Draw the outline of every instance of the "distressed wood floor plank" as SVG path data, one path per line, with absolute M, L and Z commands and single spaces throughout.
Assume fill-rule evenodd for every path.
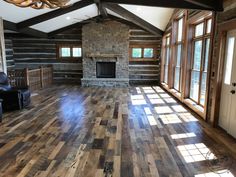
M 159 87 L 101 88 L 83 88 L 79 86 L 67 86 L 61 85 L 41 90 L 36 96 L 32 97 L 32 103 L 30 107 L 21 111 L 8 112 L 4 114 L 0 130 L 0 177 L 116 177 L 190 177 L 201 174 L 206 174 L 212 172 L 207 157 L 208 152 L 216 153 L 216 157 L 221 160 L 229 160 L 228 166 L 224 166 L 224 161 L 218 164 L 222 169 L 227 167 L 233 175 L 236 175 L 236 141 L 219 130 L 212 128 L 199 119 L 166 93 Z

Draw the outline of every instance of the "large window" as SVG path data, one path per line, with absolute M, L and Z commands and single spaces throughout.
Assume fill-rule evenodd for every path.
M 81 46 L 75 45 L 58 45 L 58 58 L 61 59 L 67 59 L 72 58 L 76 59 L 77 58 L 81 58 L 82 56 L 82 50 Z
M 170 49 L 171 51 L 170 46 L 170 35 L 167 35 L 164 39 L 164 52 L 163 50 L 164 54 L 164 83 L 168 84 L 169 70 L 170 54 Z
M 211 30 L 212 19 L 205 19 L 205 20 L 199 23 L 194 25 L 194 29 L 193 46 L 192 58 L 191 71 L 190 92 L 190 98 L 198 104 L 202 106 L 206 105 L 205 104 L 206 96 L 206 92 L 208 64 L 209 59 Z
M 179 91 L 180 93 L 181 89 L 181 73 L 182 75 L 181 69 L 182 61 L 183 39 L 183 32 L 184 18 L 182 17 L 175 21 L 176 27 L 175 29 L 176 35 L 174 43 L 175 54 L 174 57 L 174 66 L 175 64 L 174 73 L 174 86 L 175 90 Z

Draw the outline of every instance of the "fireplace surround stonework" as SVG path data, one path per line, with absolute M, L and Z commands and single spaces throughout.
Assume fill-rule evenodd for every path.
M 128 59 L 129 51 L 129 27 L 121 23 L 114 21 L 109 21 L 101 23 L 91 23 L 83 26 L 82 31 L 83 60 L 83 71 L 82 86 L 98 86 L 125 87 L 129 86 L 129 63 Z M 97 62 L 116 62 L 116 71 L 115 78 L 97 78 L 96 65 Z

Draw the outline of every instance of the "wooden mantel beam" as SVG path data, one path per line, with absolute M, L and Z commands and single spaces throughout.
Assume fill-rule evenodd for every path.
M 130 12 L 124 8 L 116 4 L 105 3 L 104 6 L 105 7 L 118 14 L 128 20 L 133 22 L 133 23 L 146 30 L 153 34 L 160 36 L 164 35 L 163 34 L 163 31 L 159 29 L 151 24 L 147 22 L 141 18 Z
M 222 2 L 220 3 L 217 2 L 212 0 L 102 0 L 102 2 L 120 4 L 139 5 L 157 7 L 175 8 L 184 9 L 190 9 L 205 10 L 218 11 L 222 11 L 223 9 L 223 4 Z M 219 1 L 221 0 L 217 0 Z M 213 1 L 213 3 L 211 2 Z

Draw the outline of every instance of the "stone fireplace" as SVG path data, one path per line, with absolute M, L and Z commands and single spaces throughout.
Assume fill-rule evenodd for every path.
M 123 87 L 127 87 L 129 84 L 129 63 L 128 59 L 129 47 L 129 27 L 121 23 L 114 21 L 108 21 L 101 23 L 91 23 L 83 26 L 82 32 L 83 58 L 83 73 L 82 86 L 100 86 Z

